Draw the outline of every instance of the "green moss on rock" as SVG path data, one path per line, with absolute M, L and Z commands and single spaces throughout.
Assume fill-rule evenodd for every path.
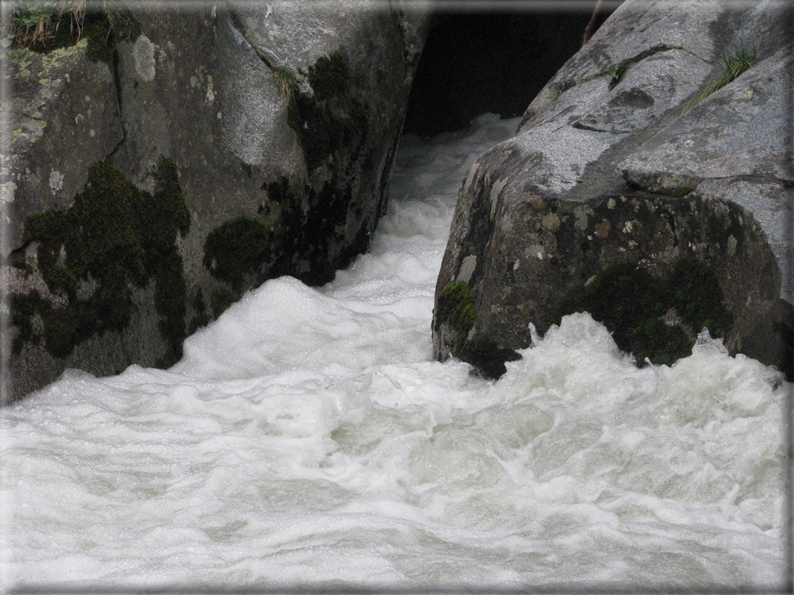
M 640 364 L 647 358 L 654 364 L 669 364 L 689 355 L 695 335 L 705 327 L 715 336 L 724 336 L 730 329 L 733 319 L 725 304 L 723 294 L 715 274 L 705 265 L 693 259 L 681 259 L 673 265 L 671 273 L 663 278 L 654 277 L 648 271 L 630 263 L 621 263 L 606 268 L 589 283 L 572 291 L 558 303 L 549 320 L 549 324 L 558 324 L 563 316 L 576 312 L 589 312 L 594 319 L 604 324 L 613 333 L 613 337 L 620 350 L 633 353 Z
M 334 172 L 331 179 L 324 184 L 318 193 L 308 185 L 293 184 L 285 177 L 261 186 L 267 193 L 268 203 L 279 204 L 281 213 L 280 224 L 273 238 L 273 264 L 268 274 L 274 276 L 291 275 L 312 286 L 322 285 L 332 280 L 338 269 L 345 268 L 357 255 L 366 251 L 370 240 L 368 219 L 363 217 L 357 235 L 351 241 L 345 234 L 352 205 L 355 200 L 351 180 L 356 175 L 355 171 Z M 296 270 L 296 262 L 301 262 L 301 268 Z M 261 211 L 268 212 L 269 205 Z M 360 211 L 353 216 L 361 216 Z
M 434 320 L 437 332 L 444 324 L 453 330 L 455 337 L 450 349 L 452 355 L 473 365 L 478 373 L 487 378 L 497 378 L 506 372 L 505 362 L 520 359 L 519 355 L 513 350 L 501 347 L 480 331 L 470 332 L 476 323 L 476 311 L 472 302 L 469 285 L 464 281 L 456 281 L 445 286 L 437 301 Z
M 175 244 L 177 234 L 186 235 L 190 224 L 189 213 L 180 187 L 175 162 L 161 158 L 157 172 L 157 188 L 154 195 L 141 191 L 124 177 L 109 158 L 90 166 L 87 183 L 67 211 L 52 209 L 27 217 L 21 237 L 26 244 L 37 243 L 38 268 L 49 290 L 59 298 L 57 302 L 45 299 L 35 292 L 12 296 L 14 323 L 18 330 L 14 348 L 18 352 L 24 343 L 35 338 L 30 333 L 32 316 L 40 316 L 43 328 L 42 334 L 46 348 L 54 357 L 67 357 L 78 344 L 107 330 L 122 331 L 129 325 L 134 310 L 133 287 L 144 287 L 150 279 L 155 278 L 155 309 L 163 318 L 159 328 L 169 345 L 168 362 L 181 355 L 181 343 L 185 335 L 185 292 L 182 261 Z
M 344 148 L 352 155 L 366 140 L 370 124 L 368 104 L 352 92 L 352 77 L 344 56 L 339 52 L 335 52 L 329 56 L 324 56 L 309 68 L 309 82 L 315 94 L 293 93 L 288 106 L 288 123 L 297 134 L 298 140 L 304 151 L 307 167 L 311 171 L 323 164 L 331 154 L 338 152 Z
M 459 351 L 466 339 L 467 334 L 476 322 L 476 311 L 471 301 L 470 289 L 466 281 L 456 281 L 445 286 L 437 301 L 435 315 L 437 325 L 448 324 L 456 333 L 456 339 L 452 347 L 453 352 Z
M 309 81 L 319 101 L 323 101 L 346 93 L 351 85 L 352 77 L 346 60 L 341 52 L 337 51 L 329 55 L 321 57 L 316 63 L 309 68 Z
M 673 295 L 673 306 L 686 324 L 696 331 L 707 328 L 713 336 L 725 336 L 729 331 L 735 319 L 726 306 L 722 292 L 715 274 L 708 267 L 693 259 L 680 259 L 675 263 L 672 271 L 666 280 L 668 286 Z
M 692 345 L 690 338 L 680 327 L 667 325 L 661 318 L 647 318 L 640 321 L 629 331 L 628 342 L 628 348 L 623 349 L 634 354 L 636 360 L 642 364 L 647 359 L 658 365 L 664 364 L 670 365 L 678 359 L 689 355 Z
M 236 292 L 241 289 L 246 276 L 256 276 L 268 262 L 271 254 L 272 226 L 260 219 L 247 216 L 242 216 L 224 223 L 210 233 L 205 240 L 203 263 L 215 278 L 230 283 Z

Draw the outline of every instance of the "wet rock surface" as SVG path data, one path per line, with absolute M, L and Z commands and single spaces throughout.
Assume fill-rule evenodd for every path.
M 18 54 L 11 60 L 13 145 L 4 149 L 2 196 L 9 233 L 3 248 L 3 280 L 11 299 L 7 306 L 9 362 L 5 400 L 17 398 L 53 380 L 68 366 L 100 375 L 119 372 L 131 364 L 168 366 L 179 358 L 183 337 L 211 321 L 247 290 L 270 278 L 288 273 L 310 284 L 324 284 L 368 246 L 369 236 L 384 208 L 389 176 L 410 86 L 426 32 L 428 11 L 404 9 L 400 2 L 374 10 L 369 3 L 350 0 L 333 5 L 237 2 L 182 11 L 151 11 L 133 8 L 134 35 L 108 35 L 106 50 L 98 61 L 85 41 L 44 54 Z M 82 243 L 70 240 L 69 230 L 90 224 L 93 214 L 122 222 L 123 233 L 94 236 Z M 89 258 L 83 253 L 89 249 L 118 257 Z
M 704 2 L 695 7 L 664 3 L 645 9 L 631 0 L 616 11 L 582 50 L 568 62 L 531 103 L 515 137 L 493 148 L 471 168 L 463 185 L 437 287 L 433 331 L 436 358 L 456 356 L 487 370 L 466 353 L 475 336 L 505 353 L 531 344 L 530 322 L 542 334 L 565 313 L 586 309 L 607 324 L 621 348 L 642 360 L 668 364 L 687 352 L 703 327 L 724 340 L 731 353 L 744 353 L 792 374 L 793 301 L 788 274 L 792 251 L 789 217 L 792 207 L 788 104 L 791 93 L 791 42 L 779 23 L 792 16 L 776 3 L 762 2 L 733 11 L 720 2 Z M 445 290 L 465 281 L 469 301 L 467 334 L 462 340 L 440 303 Z M 744 73 L 709 95 L 704 94 L 732 56 L 754 44 L 752 64 Z

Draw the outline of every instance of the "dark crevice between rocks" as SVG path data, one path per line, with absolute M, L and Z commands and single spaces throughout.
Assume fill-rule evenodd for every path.
M 522 115 L 534 97 L 565 62 L 579 50 L 591 13 L 584 11 L 576 13 L 501 12 L 487 13 L 487 2 L 479 10 L 455 13 L 445 10 L 441 2 L 432 20 L 430 29 L 417 70 L 408 103 L 404 132 L 430 137 L 442 132 L 467 128 L 474 118 L 485 112 L 498 113 L 503 119 Z M 598 18 L 598 26 L 609 16 L 606 10 Z
M 118 50 L 114 46 L 110 66 L 114 81 L 114 85 L 119 116 L 119 120 L 122 132 L 122 137 L 116 145 L 110 152 L 108 156 L 111 158 L 115 157 L 118 152 L 125 142 L 127 138 L 127 131 L 123 114 L 122 84 L 119 65 L 120 59 Z
M 742 181 L 757 184 L 779 184 L 784 188 L 794 188 L 794 181 L 780 178 L 772 175 L 759 175 L 755 174 L 720 177 L 711 177 L 705 178 L 690 176 L 676 175 L 666 172 L 652 173 L 638 172 L 624 169 L 622 173 L 628 189 L 636 191 L 640 191 L 677 198 L 681 198 L 697 191 L 700 184 L 707 181 L 714 182 L 728 180 L 732 182 Z
M 258 47 L 249 41 L 244 32 L 244 28 L 236 11 L 232 10 L 227 10 L 230 23 L 249 47 L 264 64 L 267 67 L 272 70 L 277 65 L 273 62 L 279 61 L 269 57 Z M 275 54 L 273 57 L 276 58 Z

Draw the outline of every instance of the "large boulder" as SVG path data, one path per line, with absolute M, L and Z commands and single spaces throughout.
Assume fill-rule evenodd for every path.
M 472 166 L 464 181 L 437 285 L 433 330 L 435 355 L 441 360 L 453 355 L 472 363 L 488 376 L 501 375 L 506 360 L 531 343 L 531 323 L 541 334 L 568 312 L 586 310 L 608 326 L 619 346 L 642 362 L 670 363 L 687 354 L 703 328 L 723 338 L 731 353 L 741 352 L 793 373 L 794 317 L 791 271 L 792 179 L 790 137 L 792 77 L 791 6 L 766 0 L 749 6 L 711 0 L 696 3 L 626 1 L 532 101 L 514 138 L 497 145 Z M 739 64 L 750 68 L 734 79 L 728 72 Z
M 46 53 L 10 52 L 5 81 L 12 89 L 10 146 L 3 146 L 1 196 L 9 231 L 3 244 L 3 281 L 11 297 L 6 353 L 10 353 L 4 400 L 15 399 L 57 378 L 65 368 L 79 368 L 95 374 L 116 373 L 131 364 L 167 366 L 179 358 L 184 337 L 217 316 L 248 289 L 272 277 L 289 273 L 310 284 L 323 284 L 364 249 L 385 205 L 387 187 L 411 84 L 429 21 L 429 10 L 353 0 L 333 4 L 231 1 L 182 11 L 123 10 L 91 18 L 108 23 L 103 34 Z

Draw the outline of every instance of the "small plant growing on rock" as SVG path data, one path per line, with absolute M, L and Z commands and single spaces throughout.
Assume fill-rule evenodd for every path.
M 272 70 L 279 92 L 285 100 L 292 100 L 293 94 L 297 91 L 299 83 L 298 75 L 296 71 L 286 66 L 275 66 Z
M 614 64 L 607 69 L 606 74 L 611 77 L 609 88 L 612 89 L 621 81 L 624 74 L 626 70 L 626 66 L 621 64 Z
M 61 48 L 76 45 L 83 37 L 88 39 L 87 57 L 94 61 L 100 60 L 109 63 L 112 59 L 114 38 L 133 42 L 140 33 L 140 24 L 122 1 L 87 4 L 86 0 L 26 0 L 18 3 L 15 7 L 9 22 L 0 39 L 0 48 L 10 51 L 10 55 L 20 57 L 29 51 L 45 53 Z
M 82 28 L 85 12 L 85 0 L 63 0 L 59 1 L 21 2 L 15 8 L 11 18 L 11 31 L 0 43 L 4 47 L 26 48 L 38 44 L 45 44 L 57 34 L 62 26 L 67 26 L 74 31 L 79 39 Z M 63 21 L 69 21 L 67 25 Z
M 701 101 L 710 95 L 727 85 L 752 66 L 757 59 L 757 53 L 755 49 L 748 49 L 741 45 L 733 55 L 721 54 L 722 67 L 715 76 L 696 97 L 696 101 Z

